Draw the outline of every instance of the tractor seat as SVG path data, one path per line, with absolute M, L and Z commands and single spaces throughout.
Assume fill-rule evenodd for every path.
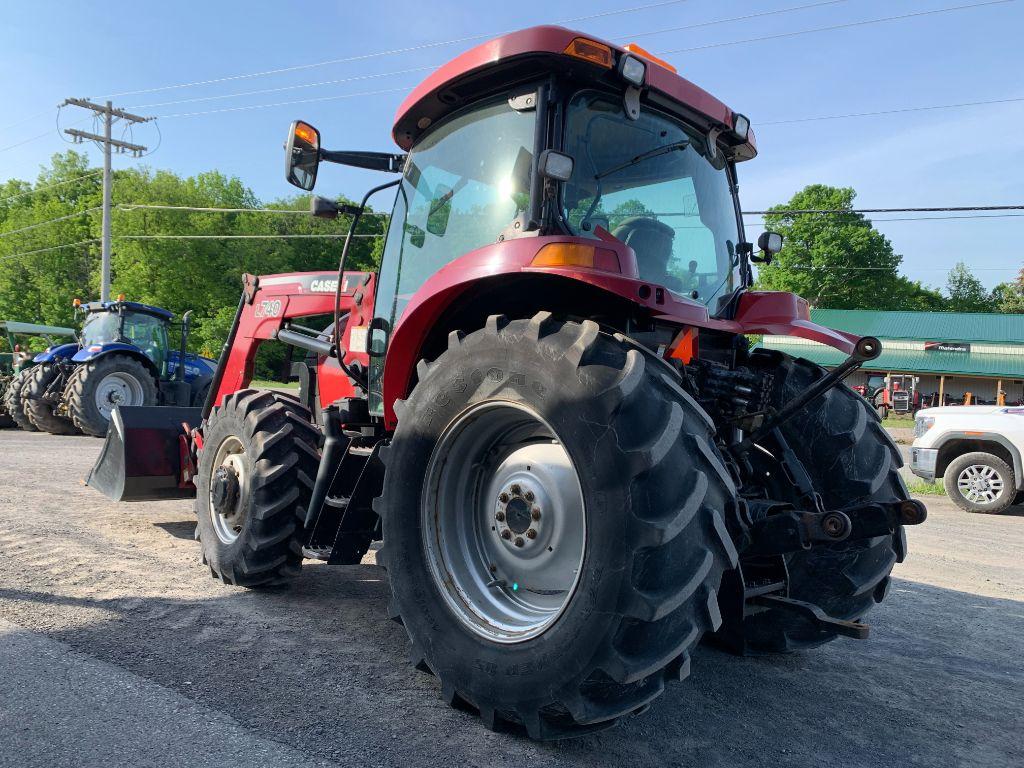
M 682 292 L 685 287 L 680 279 L 668 273 L 667 268 L 672 255 L 675 232 L 671 227 L 652 218 L 638 216 L 625 219 L 612 233 L 616 238 L 632 248 L 636 255 L 640 278 L 663 285 L 673 291 Z

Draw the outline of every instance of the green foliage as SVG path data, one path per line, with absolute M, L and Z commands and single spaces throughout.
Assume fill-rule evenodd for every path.
M 1007 313 L 1024 313 L 1024 268 L 1022 268 L 1016 280 L 1011 282 L 1002 283 L 993 288 L 992 299 L 997 311 Z
M 309 210 L 309 195 L 288 196 L 265 205 L 239 180 L 213 171 L 185 179 L 171 172 L 132 168 L 114 172 L 113 199 L 112 294 L 124 293 L 129 299 L 164 307 L 179 315 L 193 309 L 193 331 L 190 347 L 215 358 L 229 329 L 240 292 L 242 272 L 257 274 L 337 269 L 349 217 L 328 221 L 306 215 L 253 212 L 228 213 L 124 208 L 139 204 L 220 208 Z M 13 179 L 0 186 L 0 318 L 75 326 L 71 299 L 95 300 L 99 295 L 100 211 L 96 211 L 7 236 L 3 233 L 102 205 L 101 176 L 95 175 L 27 196 L 12 196 L 91 173 L 85 156 L 72 152 L 55 156 L 34 185 Z M 374 270 L 379 263 L 386 217 L 364 216 L 353 244 L 347 268 Z M 258 368 L 261 375 L 276 374 L 284 357 L 281 349 L 261 351 Z M 30 251 L 84 241 L 96 241 L 83 246 L 61 248 L 36 254 L 18 255 Z M 239 239 L 178 239 L 195 236 L 244 236 Z M 286 238 L 282 235 L 303 235 L 308 237 Z
M 903 258 L 895 253 L 890 242 L 863 215 L 852 212 L 855 191 L 850 188 L 837 188 L 824 185 L 809 185 L 784 204 L 775 207 L 771 210 L 836 209 L 846 212 L 834 214 L 809 214 L 799 215 L 771 214 L 765 217 L 765 227 L 784 235 L 784 247 L 771 264 L 761 266 L 758 271 L 758 286 L 768 290 L 791 291 L 807 299 L 813 306 L 830 308 L 923 309 L 939 308 L 943 300 L 939 294 L 899 275 L 898 270 Z
M 962 312 L 989 312 L 995 308 L 995 302 L 979 279 L 974 276 L 963 262 L 958 262 L 949 273 L 947 281 L 947 303 L 949 311 Z

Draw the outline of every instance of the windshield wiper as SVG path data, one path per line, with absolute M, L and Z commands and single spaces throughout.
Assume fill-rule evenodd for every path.
M 690 140 L 682 140 L 657 147 L 640 154 L 625 162 L 604 171 L 598 173 L 593 177 L 597 184 L 594 198 L 586 214 L 581 221 L 581 226 L 588 223 L 602 197 L 602 180 L 607 177 L 648 159 L 672 152 L 685 150 L 690 144 Z

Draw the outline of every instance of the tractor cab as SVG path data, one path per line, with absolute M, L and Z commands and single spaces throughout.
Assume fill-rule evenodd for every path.
M 81 305 L 80 309 L 86 313 L 81 332 L 81 345 L 84 353 L 91 355 L 104 351 L 108 345 L 126 344 L 137 349 L 151 362 L 161 377 L 166 376 L 169 356 L 168 327 L 173 317 L 172 312 L 156 307 L 120 299 L 112 302 L 93 302 Z
M 633 308 L 549 277 L 571 278 L 606 290 L 611 277 L 623 299 L 675 307 L 699 317 L 727 316 L 738 291 L 751 283 L 748 261 L 754 250 L 745 240 L 736 191 L 736 164 L 757 154 L 748 120 L 679 76 L 671 66 L 636 47 L 621 49 L 558 27 L 538 27 L 509 35 L 465 53 L 437 71 L 408 97 L 396 116 L 393 136 L 407 156 L 321 149 L 319 132 L 307 123 L 294 122 L 286 149 L 287 179 L 301 189 L 313 189 L 320 160 L 400 172 L 397 191 L 381 263 L 370 341 L 369 389 L 371 413 L 384 412 L 384 360 L 397 330 L 427 284 L 460 282 L 459 272 L 505 273 L 501 291 L 512 281 L 520 284 L 517 312 L 525 315 L 550 303 L 549 297 L 563 288 L 574 295 L 579 316 L 594 316 L 596 301 L 611 314 L 608 325 L 618 325 Z M 499 288 L 484 279 L 471 288 L 481 318 L 489 311 L 487 294 Z M 495 249 L 496 245 L 529 239 L 537 246 Z M 338 210 L 315 199 L 313 213 Z M 778 250 L 782 243 L 776 235 L 764 248 Z

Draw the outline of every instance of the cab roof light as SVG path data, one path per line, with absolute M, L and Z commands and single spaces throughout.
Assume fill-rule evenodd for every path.
M 124 302 L 127 296 L 123 293 L 119 293 L 117 296 L 117 301 L 120 302 Z
M 745 116 L 738 113 L 733 113 L 733 133 L 741 141 L 746 142 L 748 138 L 750 126 L 750 120 Z
M 662 67 L 673 73 L 678 73 L 677 69 L 666 61 L 655 56 L 645 49 L 635 43 L 631 43 L 625 46 L 625 50 Z
M 620 58 L 617 70 L 620 76 L 631 85 L 640 88 L 643 86 L 646 75 L 646 64 L 634 55 L 624 55 Z
M 564 54 L 590 62 L 606 68 L 611 68 L 613 64 L 613 56 L 612 49 L 607 45 L 586 38 L 578 37 L 572 40 L 564 50 Z
M 617 273 L 621 271 L 617 255 L 614 251 L 580 243 L 550 243 L 541 248 L 531 262 L 530 267 L 579 267 Z

